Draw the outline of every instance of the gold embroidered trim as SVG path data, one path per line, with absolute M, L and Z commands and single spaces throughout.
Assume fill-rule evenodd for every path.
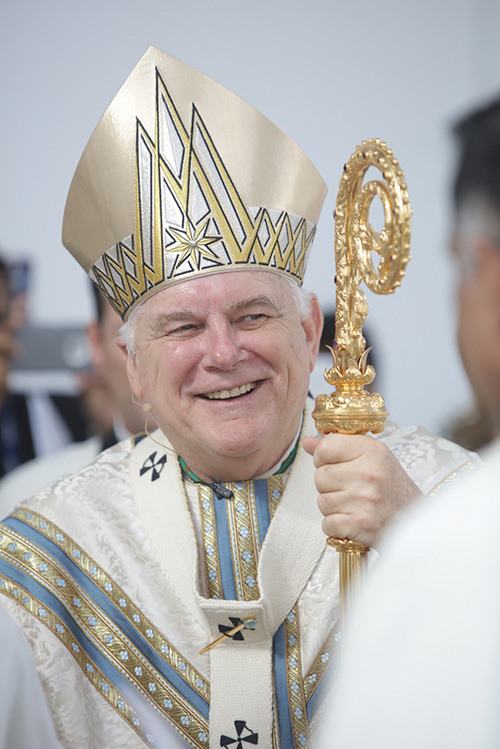
M 172 685 L 157 671 L 126 636 L 92 600 L 71 576 L 53 558 L 6 526 L 1 525 L 0 555 L 49 590 L 64 606 L 89 640 L 147 701 L 155 704 L 166 721 L 198 746 L 196 739 L 198 735 L 207 736 L 208 723 Z M 144 629 L 144 634 L 163 660 L 170 663 L 185 682 L 194 677 L 197 683 L 189 685 L 199 693 L 203 692 L 209 700 L 209 686 L 200 674 L 156 632 L 150 623 L 129 603 L 121 590 L 116 587 L 117 602 L 132 627 L 140 631 Z M 16 513 L 28 515 L 26 521 L 50 538 L 52 535 L 60 547 L 71 545 L 72 557 L 76 564 L 83 559 L 83 567 L 88 567 L 94 579 L 104 575 L 106 581 L 101 592 L 113 601 L 114 584 L 93 564 L 87 564 L 91 559 L 56 527 L 44 518 L 28 510 L 22 509 Z M 128 615 L 127 606 L 133 609 L 132 622 Z M 160 650 L 155 646 L 161 641 Z M 145 626 L 140 626 L 144 619 Z
M 302 670 L 300 640 L 300 631 L 298 606 L 297 603 L 284 621 L 285 651 L 289 707 L 294 738 L 296 746 L 309 746 L 309 730 L 305 697 L 302 678 Z
M 306 676 L 302 677 L 299 612 L 297 604 L 284 621 L 285 652 L 288 700 L 295 746 L 310 747 L 310 731 L 307 714 L 307 701 L 321 682 L 336 651 L 337 631 L 333 630 L 321 649 Z M 238 482 L 228 484 L 234 495 L 226 504 L 227 519 L 236 589 L 239 600 L 256 600 L 259 596 L 257 581 L 257 567 L 261 546 L 254 486 L 254 482 Z M 199 484 L 199 494 L 202 517 L 203 547 L 211 552 L 205 555 L 205 572 L 209 594 L 222 597 L 219 556 L 215 531 L 215 517 L 213 493 L 210 488 Z M 271 520 L 279 504 L 284 488 L 283 475 L 275 475 L 266 480 Z M 274 689 L 273 708 L 273 749 L 280 749 L 279 723 L 277 719 L 276 693 Z M 252 587 L 244 583 L 249 577 L 256 582 Z
M 340 620 L 330 633 L 304 678 L 303 682 L 305 698 L 307 702 L 321 682 L 339 649 L 341 636 L 340 629 Z
M 257 575 L 258 561 L 261 545 L 256 506 L 254 482 L 247 481 L 231 483 L 230 487 L 233 492 L 233 498 L 226 506 L 232 559 L 237 596 L 239 600 L 250 601 L 259 599 L 260 595 Z
M 271 519 L 272 519 L 279 504 L 284 487 L 284 475 L 282 474 L 272 476 L 268 480 L 268 491 L 270 511 Z
M 155 628 L 137 607 L 132 602 L 123 591 L 97 564 L 84 550 L 54 524 L 31 510 L 20 508 L 14 513 L 26 523 L 47 537 L 69 556 L 76 565 L 89 577 L 105 596 L 117 606 L 130 624 L 145 637 L 160 656 L 164 660 L 177 672 L 179 676 L 204 698 L 209 700 L 209 688 L 205 682 L 204 678 Z
M 213 493 L 209 486 L 200 483 L 197 484 L 202 528 L 202 539 L 204 555 L 203 562 L 205 573 L 207 596 L 214 599 L 222 599 L 223 595 L 222 584 L 221 580 L 217 538 Z
M 43 623 L 65 646 L 89 680 L 100 693 L 112 706 L 133 728 L 143 738 L 141 733 L 140 720 L 131 706 L 119 691 L 113 686 L 91 658 L 82 649 L 67 627 L 58 616 L 50 610 L 37 598 L 23 587 L 8 579 L 0 578 L 0 591 L 7 597 L 14 601 Z

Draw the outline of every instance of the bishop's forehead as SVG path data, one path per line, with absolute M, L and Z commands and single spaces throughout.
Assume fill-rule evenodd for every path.
M 292 294 L 293 287 L 285 278 L 271 272 L 250 271 L 240 272 L 236 271 L 230 274 L 216 274 L 209 276 L 200 276 L 187 282 L 182 282 L 164 287 L 156 293 L 151 295 L 135 308 L 137 313 L 146 313 L 146 317 L 158 319 L 158 323 L 193 318 L 203 318 L 214 313 L 221 313 L 227 315 L 234 315 L 247 312 L 251 307 L 276 313 L 295 306 L 295 298 Z

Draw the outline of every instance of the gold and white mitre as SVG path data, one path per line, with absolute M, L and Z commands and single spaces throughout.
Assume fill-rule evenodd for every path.
M 229 90 L 157 48 L 151 47 L 133 70 L 98 123 L 82 155 L 71 184 L 64 213 L 63 242 L 124 319 L 139 302 L 168 285 L 204 274 L 230 270 L 261 269 L 278 272 L 302 283 L 316 225 L 327 188 L 316 169 L 296 144 L 266 117 Z

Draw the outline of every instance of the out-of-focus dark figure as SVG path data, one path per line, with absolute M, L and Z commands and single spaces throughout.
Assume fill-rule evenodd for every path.
M 92 291 L 95 302 L 95 318 L 87 325 L 86 334 L 92 367 L 91 371 L 80 374 L 82 391 L 80 398 L 87 418 L 91 426 L 93 435 L 84 441 L 68 445 L 50 455 L 25 462 L 0 480 L 0 517 L 4 517 L 20 501 L 36 493 L 50 483 L 65 474 L 82 468 L 94 459 L 98 453 L 119 441 L 145 430 L 146 413 L 132 399 L 123 353 L 115 342 L 122 320 L 109 303 L 92 284 Z M 148 420 L 148 429 L 152 431 L 157 427 L 151 415 Z
M 85 440 L 89 435 L 89 425 L 78 399 L 65 394 L 48 394 L 44 392 L 28 394 L 9 391 L 9 378 L 12 362 L 18 351 L 15 340 L 15 335 L 19 322 L 16 318 L 16 306 L 11 291 L 8 264 L 0 258 L 0 477 L 29 460 L 40 455 L 46 455 L 71 442 Z
M 7 394 L 7 383 L 10 364 L 16 350 L 13 332 L 10 317 L 10 291 L 8 270 L 5 262 L 0 257 L 0 404 L 3 404 Z
M 458 341 L 463 362 L 477 401 L 476 410 L 464 415 L 453 425 L 451 438 L 474 450 L 481 447 L 500 434 L 500 98 L 461 120 L 453 130 L 459 150 L 458 163 L 453 192 L 454 212 L 454 225 L 452 239 L 452 250 L 458 261 Z

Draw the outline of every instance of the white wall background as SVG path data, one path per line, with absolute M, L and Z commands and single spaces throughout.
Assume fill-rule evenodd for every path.
M 471 398 L 455 346 L 452 266 L 446 250 L 449 221 L 448 189 L 454 163 L 448 125 L 458 116 L 500 92 L 500 4 L 494 0 L 360 0 L 340 3 L 333 0 L 176 0 L 84 0 L 22 0 L 2 3 L 0 16 L 0 248 L 7 259 L 29 257 L 35 265 L 30 318 L 36 324 L 85 323 L 92 311 L 84 273 L 61 246 L 60 233 L 65 197 L 78 160 L 90 134 L 115 92 L 149 45 L 155 44 L 237 92 L 288 132 L 314 162 L 330 187 L 305 285 L 317 292 L 324 307 L 334 305 L 333 210 L 343 163 L 362 139 L 378 136 L 389 143 L 405 170 L 413 211 L 412 258 L 403 285 L 394 297 L 369 296 L 368 330 L 374 343 L 379 374 L 376 383 L 394 419 L 402 423 L 419 422 L 438 432 Z

